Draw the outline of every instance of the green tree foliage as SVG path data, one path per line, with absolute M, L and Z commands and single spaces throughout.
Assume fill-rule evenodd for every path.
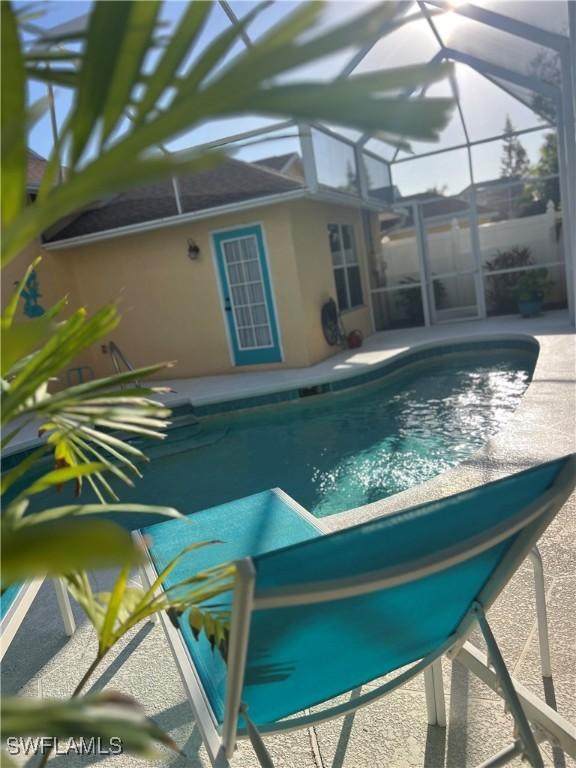
M 32 48 L 21 48 L 16 20 L 7 1 L 3 3 L 3 71 L 8 79 L 3 89 L 5 124 L 2 139 L 4 217 L 1 261 L 7 262 L 51 224 L 103 196 L 176 173 L 200 171 L 220 161 L 220 153 L 192 150 L 175 155 L 157 152 L 157 148 L 210 119 L 255 114 L 334 122 L 389 138 L 400 146 L 406 146 L 406 139 L 436 140 L 454 104 L 451 99 L 433 98 L 405 99 L 398 92 L 430 84 L 450 74 L 450 64 L 417 65 L 361 74 L 327 83 L 279 81 L 279 76 L 352 46 L 362 47 L 405 23 L 399 3 L 385 2 L 370 6 L 367 12 L 338 27 L 309 35 L 321 16 L 321 2 L 301 3 L 294 12 L 234 58 L 234 66 L 219 66 L 241 40 L 246 28 L 270 3 L 259 3 L 234 25 L 215 38 L 191 64 L 185 65 L 208 21 L 212 3 L 192 1 L 166 43 L 158 33 L 160 2 L 153 0 L 133 0 L 129 2 L 95 2 L 87 30 L 56 36 L 43 35 Z M 71 89 L 75 97 L 34 203 L 25 206 L 25 163 L 27 126 L 47 104 L 34 105 L 34 116 L 27 112 L 24 94 L 27 79 Z M 146 64 L 150 50 L 159 56 L 154 70 L 148 73 Z M 68 167 L 66 184 L 54 184 L 61 165 Z M 61 46 L 75 44 L 70 52 Z
M 539 158 L 537 163 L 532 169 L 532 175 L 541 177 L 556 176 L 556 178 L 548 178 L 537 185 L 536 192 L 545 205 L 551 200 L 557 210 L 560 206 L 560 189 L 558 176 L 559 170 L 557 136 L 555 132 L 550 132 L 545 135 L 543 143 L 539 150 Z
M 505 123 L 500 172 L 501 178 L 515 178 L 522 177 L 528 174 L 530 166 L 528 155 L 520 140 L 515 134 L 515 129 L 508 114 Z

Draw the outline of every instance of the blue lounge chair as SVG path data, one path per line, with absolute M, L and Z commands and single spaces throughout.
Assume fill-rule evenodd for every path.
M 43 582 L 43 577 L 19 584 L 12 585 L 5 590 L 0 599 L 0 660 L 4 656 Z M 72 636 L 76 627 L 66 588 L 61 579 L 54 579 L 54 585 L 59 609 L 66 634 Z
M 542 766 L 542 759 L 524 709 L 537 720 L 541 709 L 545 723 L 558 724 L 545 708 L 525 699 L 509 675 L 485 615 L 576 485 L 575 454 L 441 500 L 415 507 L 331 534 L 323 534 L 314 518 L 280 491 L 271 491 L 192 515 L 189 520 L 175 520 L 148 527 L 137 535 L 150 553 L 144 576 L 150 585 L 157 574 L 188 542 L 219 538 L 225 543 L 190 553 L 173 572 L 166 586 L 173 585 L 194 571 L 229 560 L 236 560 L 237 572 L 231 603 L 230 645 L 226 664 L 203 636 L 196 640 L 184 616 L 175 624 L 163 614 L 161 618 L 213 766 L 228 766 L 238 738 L 249 736 L 262 766 L 273 766 L 261 735 L 309 726 L 369 704 L 421 672 L 427 672 L 436 696 L 440 697 L 439 662 L 443 654 L 458 658 L 470 631 L 478 624 L 486 641 L 495 682 L 516 721 L 516 736 L 513 744 L 484 765 L 501 765 L 520 753 L 534 766 Z M 347 702 L 307 714 L 292 716 L 400 669 L 393 679 Z

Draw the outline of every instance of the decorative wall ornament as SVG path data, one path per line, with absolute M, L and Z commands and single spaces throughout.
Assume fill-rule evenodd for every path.
M 39 283 L 37 274 L 34 269 L 30 274 L 27 280 L 24 288 L 21 292 L 21 297 L 24 302 L 24 307 L 23 311 L 26 316 L 32 318 L 36 318 L 41 316 L 45 313 L 45 309 L 38 303 L 38 300 L 41 296 L 39 289 Z

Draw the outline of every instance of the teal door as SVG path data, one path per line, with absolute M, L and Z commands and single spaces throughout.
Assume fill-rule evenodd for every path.
M 282 360 L 277 323 L 262 231 L 258 224 L 214 234 L 213 238 L 226 321 L 235 365 L 274 363 Z

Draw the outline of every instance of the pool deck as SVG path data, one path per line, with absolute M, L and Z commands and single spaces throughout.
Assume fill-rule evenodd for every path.
M 535 319 L 504 318 L 382 333 L 369 338 L 362 349 L 354 353 L 345 352 L 309 369 L 242 374 L 166 382 L 178 390 L 169 401 L 202 404 L 308 386 L 363 371 L 415 346 L 448 341 L 528 334 L 538 339 L 540 350 L 533 380 L 505 429 L 462 464 L 417 487 L 377 503 L 323 519 L 326 528 L 335 529 L 429 499 L 438 498 L 576 450 L 576 337 L 565 313 L 550 313 Z M 265 739 L 278 768 L 461 768 L 477 764 L 510 742 L 512 722 L 499 698 L 461 666 L 443 662 L 448 714 L 448 728 L 427 727 L 423 682 L 420 676 L 405 687 L 352 715 L 301 732 Z M 524 563 L 488 615 L 513 676 L 576 724 L 576 498 L 574 494 L 539 543 L 544 562 L 554 678 L 544 681 L 540 672 L 531 565 Z M 108 758 L 57 756 L 49 764 L 69 768 L 96 762 L 104 768 L 124 768 L 149 765 L 204 768 L 210 766 L 160 626 L 145 625 L 134 631 L 93 678 L 94 690 L 104 687 L 134 695 L 161 727 L 167 730 L 188 758 L 169 753 L 151 763 L 128 755 Z M 2 663 L 2 681 L 5 692 L 21 691 L 34 696 L 67 696 L 89 663 L 95 650 L 95 634 L 75 608 L 80 625 L 72 640 L 64 637 L 51 584 L 45 584 Z M 576 761 L 544 742 L 542 749 L 546 766 L 576 766 Z M 242 742 L 233 763 L 238 768 L 254 768 L 258 765 L 249 745 Z M 100 589 L 110 584 L 110 574 L 100 573 L 95 577 Z M 481 646 L 481 640 L 474 635 L 471 641 Z M 520 766 L 519 758 L 509 765 Z

